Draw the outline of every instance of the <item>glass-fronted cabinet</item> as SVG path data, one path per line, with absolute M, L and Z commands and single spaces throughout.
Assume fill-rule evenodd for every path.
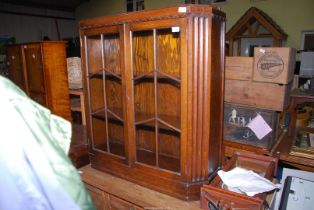
M 90 158 L 92 167 L 107 172 L 179 198 L 189 200 L 199 198 L 200 186 L 207 182 L 208 176 L 218 170 L 221 163 L 222 124 L 223 120 L 224 53 L 225 15 L 220 11 L 210 6 L 190 5 L 161 9 L 144 11 L 82 21 L 80 25 L 80 29 L 82 44 L 82 63 L 84 75 L 88 139 L 90 143 Z

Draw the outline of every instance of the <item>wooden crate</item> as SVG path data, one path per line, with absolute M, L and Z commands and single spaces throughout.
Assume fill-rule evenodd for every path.
M 204 185 L 201 189 L 201 208 L 206 210 L 221 209 L 236 209 L 255 210 L 259 210 L 264 209 L 264 202 L 271 193 L 272 192 L 258 194 L 252 197 L 242 194 L 232 192 L 227 189 L 223 188 L 222 181 L 217 174 L 213 179 L 208 185 Z M 276 174 L 277 170 L 278 159 L 276 158 L 253 154 L 245 153 L 236 153 L 231 159 L 223 168 L 224 171 L 229 171 L 235 167 L 239 167 L 244 168 L 248 170 L 252 170 L 267 179 L 272 180 L 273 175 Z
M 254 61 L 252 57 L 236 56 L 226 56 L 225 71 L 225 79 L 229 79 L 246 80 L 252 80 L 253 76 L 253 63 Z
M 270 149 L 274 144 L 278 138 L 279 116 L 279 113 L 275 111 L 255 108 L 255 107 L 237 105 L 235 104 L 225 103 L 224 108 L 224 140 L 227 140 L 235 142 L 254 146 L 259 147 L 266 149 Z M 246 127 L 247 123 L 251 120 L 257 116 L 257 114 L 260 114 L 266 122 L 273 130 L 261 139 L 258 139 L 254 133 L 250 128 Z
M 282 84 L 288 84 L 293 79 L 295 64 L 295 58 L 296 52 L 294 48 L 272 47 L 268 47 L 266 48 L 262 47 L 258 47 L 254 49 L 254 68 L 253 79 L 254 81 L 267 82 Z
M 234 103 L 236 104 L 252 106 L 263 109 L 267 109 L 277 111 L 283 111 L 289 104 L 289 98 L 291 86 L 291 83 L 284 85 L 269 83 L 251 81 L 235 80 L 231 80 L 225 79 L 225 102 Z

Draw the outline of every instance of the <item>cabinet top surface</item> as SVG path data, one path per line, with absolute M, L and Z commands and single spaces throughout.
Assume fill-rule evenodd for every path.
M 33 42 L 23 43 L 19 43 L 7 45 L 7 47 L 14 46 L 28 45 L 33 44 L 63 44 L 63 45 L 67 43 L 66 41 L 39 41 L 37 42 Z
M 107 25 L 112 25 L 128 23 L 142 21 L 156 20 L 160 19 L 185 17 L 191 15 L 205 15 L 214 14 L 225 18 L 225 14 L 217 8 L 210 5 L 178 5 L 178 6 L 162 8 L 158 9 L 150 10 L 146 10 L 126 13 L 118 14 L 119 15 L 101 17 L 90 19 L 84 20 L 80 22 L 80 29 L 84 29 L 92 27 L 99 27 Z

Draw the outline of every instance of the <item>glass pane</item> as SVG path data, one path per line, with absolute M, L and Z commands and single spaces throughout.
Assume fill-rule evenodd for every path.
M 104 62 L 105 70 L 111 72 L 121 76 L 120 61 L 120 51 L 119 34 L 106 34 L 102 37 L 104 37 Z
M 137 83 L 134 87 L 134 98 L 135 122 L 141 122 L 141 121 L 150 119 L 155 117 L 155 103 L 154 90 L 154 86 L 153 79 L 144 79 Z
M 96 150 L 97 149 L 107 152 L 107 148 L 106 131 L 106 124 L 105 119 L 102 119 L 95 117 L 92 118 L 93 134 L 93 146 Z
M 179 84 L 171 80 L 167 79 L 158 79 L 157 92 L 157 99 L 158 109 L 157 114 L 158 112 L 158 118 L 167 123 L 173 126 L 178 129 L 182 128 L 181 127 L 181 93 Z
M 95 75 L 89 79 L 90 93 L 91 108 L 92 112 L 94 112 L 100 109 L 104 109 L 105 107 L 104 99 L 103 80 L 102 75 Z
M 157 30 L 157 68 L 160 73 L 164 73 L 175 77 L 180 78 L 180 32 L 172 32 L 171 28 L 167 29 L 161 29 Z
M 120 121 L 116 119 L 108 113 L 108 133 L 109 141 L 110 153 L 121 156 L 125 156 L 124 139 L 124 127 L 123 122 Z
M 95 73 L 101 71 L 102 71 L 102 52 L 101 35 L 95 35 L 91 36 L 87 36 L 86 45 L 87 43 L 87 53 L 88 71 L 90 73 Z
M 159 122 L 158 137 L 158 159 L 159 167 L 165 169 L 179 173 L 180 171 L 180 151 L 181 147 L 180 142 L 180 133 L 170 129 L 164 129 L 164 126 L 160 123 Z
M 121 118 L 123 118 L 122 103 L 122 87 L 121 80 L 114 77 L 112 77 L 106 76 L 106 95 L 107 109 L 108 109 L 115 114 Z
M 155 128 L 154 126 L 146 125 L 137 125 L 136 128 L 136 161 L 142 163 L 153 166 L 156 166 L 156 154 L 155 133 Z
M 154 50 L 153 31 L 136 31 L 138 32 L 133 32 L 133 44 L 132 42 L 133 50 L 133 76 L 135 77 L 139 75 L 147 74 L 153 71 L 154 63 Z

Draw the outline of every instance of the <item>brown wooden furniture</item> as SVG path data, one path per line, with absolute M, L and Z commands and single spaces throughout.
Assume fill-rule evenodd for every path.
M 46 42 L 28 43 L 7 46 L 7 51 L 9 74 L 9 78 L 30 96 L 34 100 L 40 104 L 50 109 L 52 113 L 60 116 L 68 120 L 72 121 L 70 110 L 66 61 L 66 57 L 65 42 L 45 41 Z
M 289 109 L 290 115 L 290 120 L 288 132 L 284 139 L 278 147 L 277 152 L 279 156 L 281 162 L 300 169 L 303 170 L 314 172 L 314 159 L 299 156 L 291 155 L 290 153 L 292 148 L 295 144 L 296 138 L 296 131 L 307 131 L 312 133 L 314 132 L 314 128 L 307 127 L 309 120 L 310 116 L 306 117 L 299 115 L 301 117 L 297 120 L 298 107 L 302 107 L 302 104 L 306 104 L 313 107 L 314 105 L 314 95 L 311 95 L 309 91 L 303 91 L 296 89 L 291 92 L 291 100 Z
M 80 168 L 81 173 L 81 177 L 90 194 L 95 205 L 98 210 L 110 209 L 117 210 L 147 210 L 151 209 L 180 210 L 200 210 L 200 201 L 183 201 L 178 199 L 144 187 L 100 171 L 92 168 L 88 165 Z
M 232 209 L 255 210 L 259 210 L 264 209 L 264 202 L 268 193 L 261 193 L 256 195 L 252 197 L 242 194 L 233 192 L 227 189 L 222 185 L 222 181 L 217 174 L 212 181 L 207 185 L 203 185 L 201 192 L 201 205 L 202 209 L 210 210 L 221 209 Z M 223 168 L 224 171 L 228 171 L 236 167 L 240 167 L 249 170 L 251 170 L 263 177 L 269 180 L 272 180 L 272 177 L 277 173 L 277 169 L 278 159 L 276 158 L 253 154 L 245 153 L 236 153 L 232 158 Z
M 207 177 L 220 166 L 221 154 L 224 72 L 224 44 L 225 14 L 210 6 L 190 5 L 182 6 L 131 13 L 82 21 L 80 25 L 82 44 L 82 64 L 84 72 L 86 103 L 87 131 L 91 146 L 91 166 L 156 190 L 184 199 L 198 199 L 200 186 L 207 181 Z
M 85 126 L 86 124 L 85 106 L 85 102 L 83 89 L 70 89 L 69 91 L 70 97 L 70 101 L 71 111 L 75 112 L 79 112 L 81 113 L 82 125 Z
M 287 39 L 287 35 L 275 22 L 275 21 L 264 12 L 257 8 L 253 7 L 247 10 L 245 14 L 238 20 L 226 34 L 226 40 L 229 41 L 229 56 L 236 55 L 241 55 L 241 42 L 245 39 L 251 39 L 253 38 L 258 39 L 271 38 L 273 43 L 269 46 L 277 47 L 281 47 L 283 41 Z
M 73 164 L 76 168 L 79 168 L 86 165 L 90 163 L 89 158 L 89 148 L 86 131 L 86 126 L 84 126 L 80 124 L 72 124 L 72 135 L 69 156 Z

